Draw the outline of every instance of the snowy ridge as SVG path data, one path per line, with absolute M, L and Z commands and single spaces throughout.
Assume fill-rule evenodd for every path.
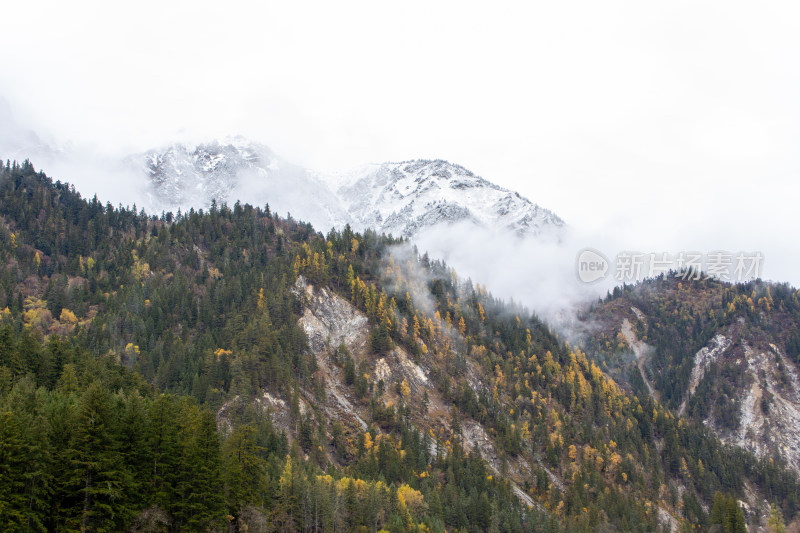
M 373 229 L 377 231 L 410 238 L 429 228 L 465 222 L 500 233 L 512 233 L 522 237 L 537 236 L 563 226 L 563 221 L 554 214 L 514 192 L 484 180 L 463 167 L 440 160 L 423 160 L 367 165 L 350 172 L 336 174 L 313 172 L 283 161 L 267 147 L 238 137 L 196 145 L 176 144 L 160 150 L 153 150 L 131 158 L 146 172 L 149 190 L 147 209 L 154 212 L 207 208 L 212 202 L 232 204 L 238 200 L 257 205 L 268 203 L 274 212 L 311 222 L 319 232 L 349 224 L 357 230 Z
M 358 229 L 371 228 L 398 236 L 411 237 L 434 225 L 467 221 L 479 226 L 502 232 L 511 231 L 521 236 L 539 235 L 545 231 L 563 226 L 563 221 L 554 214 L 514 192 L 491 183 L 460 166 L 440 160 L 415 160 L 396 163 L 387 163 L 363 167 L 348 176 L 336 176 L 337 194 L 344 204 Z
M 153 185 L 153 204 L 162 204 L 168 208 L 176 207 L 186 209 L 190 207 L 200 208 L 207 207 L 214 198 L 219 202 L 227 201 L 239 182 L 238 175 L 242 170 L 252 170 L 266 174 L 270 168 L 277 168 L 277 163 L 274 156 L 266 147 L 245 144 L 236 139 L 222 144 L 216 142 L 194 146 L 175 144 L 163 150 L 151 150 L 143 155 L 145 169 Z
M 333 227 L 340 227 L 347 223 L 347 214 L 334 194 L 306 170 L 283 161 L 266 146 L 248 141 L 240 136 L 219 141 L 194 145 L 176 144 L 160 150 L 152 150 L 130 158 L 134 163 L 142 166 L 148 181 L 148 210 L 155 212 L 208 208 L 214 199 L 219 204 L 225 203 L 231 205 L 238 201 L 262 206 L 268 202 L 272 210 L 284 216 L 288 213 L 297 219 L 310 222 L 317 230 L 324 231 Z

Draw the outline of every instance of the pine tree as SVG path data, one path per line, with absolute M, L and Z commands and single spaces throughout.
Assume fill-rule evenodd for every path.
M 115 531 L 131 515 L 131 510 L 127 506 L 126 498 L 129 493 L 129 474 L 125 469 L 114 433 L 114 415 L 110 397 L 104 388 L 96 382 L 91 384 L 82 397 L 78 415 L 75 436 L 71 444 L 70 457 L 71 473 L 70 482 L 81 498 L 80 509 L 74 518 L 73 525 L 84 531 Z
M 724 525 L 726 533 L 747 533 L 747 531 L 743 511 L 735 498 L 731 496 L 728 499 L 726 506 Z
M 37 435 L 36 427 L 27 426 L 26 421 L 20 421 L 17 414 L 3 411 L 0 415 L 0 527 L 4 531 L 45 531 L 49 478 L 46 461 L 48 453 L 43 435 Z
M 146 432 L 146 442 L 148 457 L 148 499 L 150 504 L 168 511 L 176 499 L 176 477 L 179 471 L 177 462 L 180 457 L 180 438 L 178 434 L 178 412 L 175 400 L 171 396 L 159 394 L 151 404 L 148 411 L 148 422 Z
M 223 453 L 225 466 L 229 505 L 236 512 L 243 507 L 249 504 L 264 506 L 266 502 L 266 465 L 261 456 L 263 448 L 257 444 L 255 437 L 255 427 L 248 425 L 242 425 L 235 428 L 224 444 Z
M 784 523 L 782 514 L 780 509 L 773 503 L 770 508 L 770 513 L 767 524 L 767 528 L 769 533 L 786 533 L 786 527 Z
M 175 513 L 177 521 L 189 530 L 206 531 L 213 529 L 214 523 L 220 521 L 223 515 L 224 504 L 221 474 L 221 459 L 220 444 L 216 428 L 216 422 L 213 414 L 207 411 L 197 412 L 191 414 L 191 420 L 183 437 L 184 441 L 181 466 L 183 471 L 178 483 L 178 492 L 181 496 L 180 507 Z M 252 485 L 253 490 L 258 485 Z
M 297 481 L 294 467 L 291 457 L 287 455 L 285 463 L 279 479 L 278 500 L 278 504 L 275 508 L 273 519 L 273 523 L 278 531 L 286 533 L 290 533 L 300 530 L 297 517 L 300 515 L 299 502 L 297 487 Z

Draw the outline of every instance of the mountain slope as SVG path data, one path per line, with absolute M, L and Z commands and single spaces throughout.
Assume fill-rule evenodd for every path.
M 375 347 L 349 355 L 346 350 L 318 365 L 320 353 L 306 335 L 300 279 L 317 283 L 322 300 L 338 302 L 332 315 L 368 319 L 370 338 L 377 323 L 336 294 L 354 267 L 362 276 L 374 271 L 379 247 L 394 243 L 347 232 L 326 243 L 309 227 L 246 205 L 190 213 L 170 221 L 83 200 L 67 185 L 54 183 L 25 163 L 0 170 L 0 298 L 7 307 L 0 314 L 0 439 L 5 473 L 0 480 L 0 525 L 5 531 L 74 529 L 186 531 L 345 529 L 433 530 L 480 528 L 499 522 L 508 531 L 561 531 L 557 520 L 522 504 L 507 480 L 489 473 L 485 462 L 455 442 L 439 454 L 430 437 L 403 415 L 408 407 L 383 404 L 379 384 L 360 371 L 373 360 Z M 370 425 L 347 428 L 345 418 L 328 417 L 326 397 L 351 398 Z M 326 386 L 330 372 L 340 372 L 343 384 Z M 299 254 L 312 261 L 293 264 Z M 342 261 L 328 262 L 334 252 Z
M 762 457 L 780 458 L 796 471 L 800 472 L 800 392 L 797 341 L 800 324 L 799 292 L 785 285 L 756 282 L 739 285 L 730 285 L 712 280 L 694 281 L 669 276 L 622 289 L 593 309 L 584 318 L 588 340 L 586 347 L 603 358 L 613 373 L 641 394 L 649 394 L 641 385 L 651 386 L 654 394 L 681 415 L 697 421 L 712 429 L 724 441 L 744 447 Z M 645 356 L 632 361 L 629 350 L 641 342 L 649 346 Z
M 67 185 L 54 183 L 28 166 L 13 165 L 0 174 L 0 304 L 5 304 L 0 339 L 0 401 L 15 423 L 0 426 L 1 449 L 14 451 L 12 482 L 36 494 L 38 504 L 15 500 L 0 509 L 23 510 L 53 530 L 61 523 L 79 530 L 83 519 L 109 530 L 125 530 L 142 521 L 167 530 L 202 530 L 233 523 L 240 530 L 334 528 L 539 531 L 655 531 L 663 525 L 708 528 L 719 517 L 716 492 L 746 499 L 757 510 L 775 501 L 789 518 L 798 511 L 799 480 L 780 465 L 718 442 L 703 426 L 679 420 L 652 398 L 627 394 L 585 353 L 566 344 L 535 316 L 459 279 L 447 265 L 419 256 L 405 243 L 369 232 L 333 231 L 324 238 L 310 227 L 241 203 L 167 220 L 80 199 Z M 38 443 L 54 461 L 36 464 L 36 471 L 53 483 L 25 485 L 24 452 Z M 87 505 L 82 497 L 88 472 L 92 497 Z M 99 478 L 91 467 L 101 459 L 104 466 Z M 101 420 L 103 431 L 92 431 L 91 420 Z M 756 512 L 745 515 L 751 525 L 760 521 Z

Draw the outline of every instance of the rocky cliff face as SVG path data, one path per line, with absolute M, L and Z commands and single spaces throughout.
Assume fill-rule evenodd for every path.
M 345 383 L 345 372 L 337 360 L 337 353 L 344 348 L 372 389 L 383 388 L 380 401 L 386 408 L 404 402 L 413 406 L 409 415 L 413 424 L 429 437 L 431 453 L 450 447 L 451 407 L 443 398 L 432 375 L 439 362 L 426 355 L 417 362 L 404 348 L 397 346 L 382 355 L 374 353 L 369 344 L 370 327 L 366 316 L 345 299 L 327 289 L 314 287 L 301 276 L 293 289 L 303 306 L 300 324 L 309 339 L 309 347 L 316 359 L 319 372 L 325 384 L 324 399 L 310 391 L 304 391 L 298 403 L 301 413 L 313 407 L 322 409 L 328 422 L 327 431 L 331 432 L 333 423 L 340 423 L 349 441 L 357 442 L 369 428 L 366 420 L 372 420 L 369 402 L 356 396 L 352 387 Z M 467 450 L 476 450 L 494 472 L 498 473 L 504 468 L 514 484 L 512 488 L 524 504 L 539 505 L 517 485 L 530 478 L 533 464 L 547 473 L 555 487 L 563 493 L 565 486 L 561 479 L 535 458 L 522 455 L 510 459 L 502 466 L 492 433 L 476 420 L 464 419 L 462 423 L 460 438 Z M 290 413 L 289 399 L 281 398 L 263 390 L 255 399 L 256 404 L 270 413 L 274 422 L 286 432 L 291 441 L 296 437 L 296 428 Z M 236 397 L 218 412 L 218 423 L 223 428 L 228 426 L 226 411 L 237 407 L 244 399 Z M 472 364 L 470 371 L 474 387 L 486 387 L 486 380 Z M 409 388 L 402 392 L 400 384 Z
M 685 412 L 687 404 L 691 413 L 701 417 L 703 423 L 714 430 L 724 442 L 740 446 L 761 457 L 780 457 L 795 471 L 800 472 L 800 383 L 797 366 L 787 358 L 781 349 L 773 343 L 762 344 L 744 334 L 740 323 L 727 329 L 726 334 L 718 334 L 709 344 L 696 354 L 692 377 L 693 390 L 687 391 L 686 401 L 682 406 Z M 706 394 L 714 389 L 722 374 L 737 374 L 736 385 L 727 401 L 734 401 L 738 408 L 733 425 L 722 419 L 717 401 L 713 407 L 702 408 L 703 398 L 693 402 L 693 398 L 698 390 Z
M 577 328 L 584 343 L 603 357 L 610 373 L 633 389 L 667 402 L 672 402 L 675 414 L 699 421 L 714 431 L 722 441 L 745 448 L 760 457 L 782 459 L 791 468 L 800 474 L 800 369 L 786 349 L 796 325 L 786 305 L 773 299 L 767 286 L 760 287 L 761 301 L 756 292 L 735 296 L 736 288 L 717 283 L 698 286 L 664 280 L 631 290 L 622 296 L 599 305 L 586 315 Z M 705 340 L 692 351 L 685 339 L 692 336 Z M 764 307 L 761 311 L 755 306 L 758 302 Z

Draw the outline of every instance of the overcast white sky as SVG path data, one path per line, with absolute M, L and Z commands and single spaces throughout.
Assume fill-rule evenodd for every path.
M 10 104 L 17 120 L 59 146 L 69 142 L 120 154 L 148 148 L 180 138 L 200 139 L 240 133 L 265 143 L 288 160 L 318 169 L 346 168 L 369 162 L 437 157 L 456 162 L 555 211 L 571 225 L 598 236 L 586 246 L 606 242 L 610 232 L 619 246 L 646 251 L 762 250 L 766 255 L 766 277 L 800 284 L 800 251 L 797 236 L 800 190 L 800 8 L 796 2 L 441 2 L 405 0 L 401 2 L 206 2 L 202 1 L 68 2 L 27 1 L 4 4 L 0 48 L 0 93 Z

